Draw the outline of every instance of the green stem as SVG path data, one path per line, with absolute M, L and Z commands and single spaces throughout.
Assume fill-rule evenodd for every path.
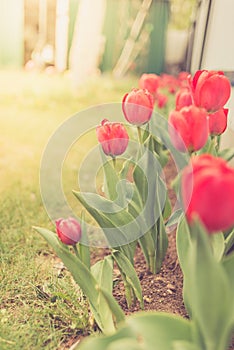
M 152 274 L 156 274 L 156 258 L 155 254 L 153 255 L 149 255 L 149 269 Z
M 116 157 L 112 157 L 113 167 L 115 170 L 116 168 Z
M 76 256 L 80 259 L 80 256 L 76 245 L 73 245 L 73 249 L 74 251 Z
M 125 295 L 128 307 L 129 309 L 132 305 L 132 289 L 128 282 L 127 282 L 125 278 L 124 279 Z
M 137 128 L 138 138 L 140 145 L 142 144 L 142 140 L 141 129 L 138 125 Z

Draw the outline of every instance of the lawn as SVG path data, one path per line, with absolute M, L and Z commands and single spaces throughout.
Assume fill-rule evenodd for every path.
M 84 85 L 76 93 L 72 90 L 69 75 L 58 76 L 8 71 L 1 71 L 0 76 L 1 131 L 0 140 L 0 233 L 0 349 L 4 350 L 33 349 L 63 349 L 63 339 L 80 332 L 90 332 L 89 319 L 86 300 L 74 285 L 69 275 L 62 269 L 59 261 L 45 242 L 32 228 L 33 225 L 53 228 L 41 201 L 39 183 L 40 161 L 45 147 L 50 137 L 59 125 L 68 118 L 77 112 L 94 105 L 109 102 L 120 102 L 124 93 L 136 84 L 136 78 L 114 81 L 108 77 L 97 78 Z M 71 175 L 67 168 L 63 180 L 67 188 Z M 75 160 L 79 163 L 82 152 L 77 152 Z M 85 142 L 94 142 L 86 139 Z

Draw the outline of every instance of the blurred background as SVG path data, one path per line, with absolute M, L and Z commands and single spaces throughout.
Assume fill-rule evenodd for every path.
M 163 72 L 176 73 L 180 70 L 186 69 L 186 54 L 188 54 L 188 43 L 192 30 L 196 12 L 200 1 L 191 0 L 73 0 L 1 0 L 0 23 L 0 68 L 24 68 L 28 70 L 47 70 L 47 72 L 63 72 L 69 70 L 73 71 L 73 78 L 76 84 L 82 83 L 87 76 L 111 71 L 115 77 L 122 77 L 129 73 L 140 74 L 147 72 L 159 74 Z

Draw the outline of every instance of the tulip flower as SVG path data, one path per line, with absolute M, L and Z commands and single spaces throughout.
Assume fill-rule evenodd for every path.
M 147 90 L 141 89 L 133 89 L 133 90 L 125 95 L 122 101 L 122 109 L 125 117 L 128 122 L 135 125 L 142 125 L 148 122 L 151 118 L 154 106 L 154 101 L 153 97 Z
M 101 125 L 96 128 L 96 132 L 98 140 L 101 144 L 104 153 L 113 157 L 120 155 L 125 152 L 126 148 L 127 148 L 129 140 L 129 137 L 127 132 L 124 126 L 120 123 L 113 123 L 109 122 L 106 118 L 101 123 Z
M 204 146 L 207 141 L 209 133 L 208 124 L 208 119 L 206 110 L 197 107 L 193 105 L 185 107 L 178 111 L 175 110 L 170 113 L 169 118 L 169 132 L 171 141 L 175 148 L 182 152 L 190 151 L 188 152 L 196 151 L 200 149 Z
M 209 114 L 209 126 L 210 134 L 213 135 L 219 135 L 223 133 L 226 129 L 227 127 L 227 121 L 228 109 L 223 108 L 212 114 Z
M 156 99 L 157 107 L 160 109 L 165 107 L 168 101 L 168 97 L 165 95 L 161 93 L 157 93 L 156 95 Z
M 143 74 L 140 79 L 139 81 L 139 85 L 140 89 L 144 89 L 148 90 L 153 96 L 155 94 L 160 84 L 160 78 L 158 75 L 154 74 Z
M 74 245 L 80 241 L 81 237 L 81 227 L 78 221 L 73 218 L 69 217 L 71 218 L 65 219 L 61 218 L 55 221 L 56 227 L 56 231 L 61 242 L 67 245 Z
M 191 93 L 188 88 L 182 88 L 184 89 L 180 89 L 176 94 L 175 98 L 176 110 L 181 110 L 183 107 L 192 105 L 193 104 L 192 97 Z
M 183 203 L 186 213 L 187 220 L 191 224 L 196 216 L 200 219 L 210 234 L 212 233 L 225 230 L 234 226 L 234 169 L 228 166 L 227 162 L 220 158 L 217 158 L 211 155 L 204 154 L 200 156 L 196 156 L 191 159 L 191 165 L 189 165 L 183 170 L 182 177 L 182 191 L 181 189 Z
M 197 71 L 193 78 L 190 75 L 189 81 L 195 105 L 204 108 L 211 113 L 216 111 L 224 107 L 230 96 L 231 91 L 231 87 L 230 83 L 228 79 L 223 72 L 218 71 L 214 71 L 200 70 L 202 71 Z

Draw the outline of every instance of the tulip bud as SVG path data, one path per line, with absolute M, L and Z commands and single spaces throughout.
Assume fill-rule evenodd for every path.
M 223 108 L 212 114 L 209 114 L 209 126 L 210 134 L 213 135 L 219 135 L 223 133 L 226 129 L 227 127 L 227 121 L 228 109 Z
M 156 95 L 156 99 L 157 107 L 160 109 L 165 107 L 168 101 L 168 97 L 165 95 L 161 93 L 157 93 Z
M 142 125 L 148 122 L 151 118 L 154 106 L 154 101 L 153 97 L 147 90 L 139 89 L 133 89 L 131 92 L 126 94 L 123 99 L 122 104 L 122 109 L 125 117 L 128 122 L 135 125 Z
M 181 110 L 183 107 L 192 105 L 193 101 L 192 102 L 192 97 L 191 93 L 188 88 L 182 88 L 184 89 L 180 89 L 176 94 L 175 98 L 176 110 Z
M 104 153 L 113 157 L 120 155 L 125 152 L 126 149 L 128 145 L 129 139 L 128 133 L 127 132 L 124 126 L 120 123 L 113 123 L 109 122 L 106 118 L 101 123 L 101 125 L 96 128 L 96 132 L 98 140 L 101 143 Z
M 170 113 L 169 118 L 169 132 L 172 144 L 175 148 L 182 152 L 190 151 L 188 152 L 196 151 L 202 148 L 206 144 L 209 134 L 207 113 L 205 109 L 199 108 L 193 105 L 185 107 L 178 111 L 175 110 Z
M 193 78 L 190 76 L 188 77 L 195 105 L 204 108 L 211 113 L 216 111 L 224 107 L 230 96 L 231 90 L 231 85 L 228 79 L 223 72 L 218 71 L 214 71 L 200 70 L 202 71 L 197 71 Z
M 153 96 L 155 94 L 160 84 L 160 78 L 158 75 L 154 74 L 143 74 L 140 79 L 139 81 L 139 85 L 140 89 L 144 89 L 148 90 Z
M 80 241 L 81 237 L 81 227 L 78 221 L 73 218 L 69 217 L 71 218 L 65 219 L 61 218 L 55 221 L 56 227 L 56 231 L 61 242 L 67 245 L 74 245 Z
M 182 171 L 182 187 L 181 191 L 182 195 L 182 200 L 188 221 L 191 225 L 196 215 L 202 221 L 209 233 L 221 231 L 231 228 L 234 224 L 234 169 L 228 166 L 227 162 L 220 158 L 207 154 L 193 157 L 190 164 Z

